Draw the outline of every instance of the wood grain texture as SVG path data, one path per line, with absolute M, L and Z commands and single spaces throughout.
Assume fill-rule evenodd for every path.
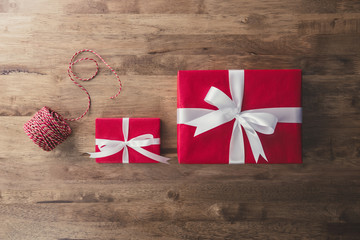
M 83 0 L 79 1 L 19 0 L 0 0 L 0 239 L 158 239 L 165 240 L 188 239 L 358 239 L 360 232 L 360 33 L 360 2 L 351 0 L 302 0 L 286 1 L 230 0 L 226 1 L 206 0 Z M 203 69 L 260 69 L 299 68 L 303 70 L 303 165 L 247 165 L 243 166 L 181 165 L 177 164 L 176 143 L 176 79 L 178 70 Z M 126 117 L 160 117 L 162 121 L 162 153 L 172 158 L 171 165 L 152 164 L 128 165 L 99 165 L 84 154 L 94 149 L 94 120 L 98 117 Z M 92 106 L 88 115 L 80 121 L 71 123 L 73 134 L 52 152 L 44 152 L 31 142 L 22 130 L 22 125 L 45 104 L 65 116 L 76 117 L 86 109 L 86 95 L 69 81 L 66 74 L 67 65 L 72 54 L 84 48 L 96 50 L 119 73 L 125 87 L 117 99 L 108 99 L 116 92 L 117 82 L 103 64 L 97 78 L 84 84 L 92 96 Z M 74 68 L 80 76 L 92 75 L 93 64 L 81 63 Z

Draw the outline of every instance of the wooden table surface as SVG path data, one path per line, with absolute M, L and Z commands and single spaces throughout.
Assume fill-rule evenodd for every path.
M 0 239 L 166 239 L 359 239 L 360 229 L 360 80 L 360 1 L 346 0 L 294 0 L 290 1 L 230 0 L 226 1 L 206 0 L 82 0 L 78 1 L 22 0 L 0 0 Z M 203 69 L 273 69 L 298 68 L 303 69 L 303 165 L 178 165 L 176 155 L 176 83 L 178 70 Z M 157 164 L 101 165 L 88 158 L 85 153 L 94 150 L 94 120 L 99 117 L 160 117 L 162 121 L 162 153 L 172 158 L 171 165 Z M 80 121 L 70 123 L 73 132 L 69 139 L 51 152 L 41 151 L 23 132 L 22 125 L 45 104 L 67 117 L 77 117 L 86 109 L 87 96 L 68 79 L 66 69 L 72 54 L 84 48 L 97 50 L 120 75 L 124 88 L 119 97 L 112 100 L 108 98 L 116 93 L 117 83 L 113 75 L 102 64 L 100 74 L 93 80 L 84 84 L 92 96 L 92 107 L 88 115 Z M 82 63 L 74 68 L 82 76 L 91 76 L 94 66 L 89 63 Z

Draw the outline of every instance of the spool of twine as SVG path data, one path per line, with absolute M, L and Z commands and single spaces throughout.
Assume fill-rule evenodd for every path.
M 120 79 L 116 72 L 109 66 L 101 56 L 94 51 L 87 49 L 83 49 L 83 50 L 76 52 L 72 57 L 69 64 L 68 71 L 68 75 L 71 81 L 80 88 L 87 94 L 88 100 L 88 104 L 87 108 L 84 113 L 80 116 L 76 118 L 64 118 L 58 113 L 45 106 L 36 113 L 30 120 L 25 123 L 23 127 L 25 132 L 33 142 L 41 148 L 46 151 L 51 151 L 58 145 L 67 139 L 67 138 L 71 133 L 71 129 L 66 121 L 74 121 L 78 120 L 82 118 L 86 115 L 90 108 L 91 104 L 91 100 L 90 95 L 86 89 L 73 78 L 83 81 L 88 81 L 92 79 L 97 75 L 99 68 L 97 61 L 91 58 L 82 58 L 74 61 L 79 54 L 83 52 L 89 52 L 95 54 L 115 75 L 118 81 L 120 86 L 118 91 L 111 99 L 116 97 L 119 95 L 122 88 L 122 84 Z M 90 77 L 85 79 L 79 77 L 75 75 L 72 69 L 73 65 L 84 60 L 88 60 L 94 62 L 96 66 L 96 70 L 94 74 Z
M 24 130 L 27 135 L 33 140 L 33 142 L 46 151 L 51 151 L 59 144 L 66 140 L 66 139 L 71 133 L 71 128 L 60 114 L 56 112 L 45 106 L 41 109 L 28 121 L 24 125 Z

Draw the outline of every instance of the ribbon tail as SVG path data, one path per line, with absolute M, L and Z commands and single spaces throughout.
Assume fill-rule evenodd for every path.
M 166 164 L 170 164 L 166 161 L 170 160 L 170 158 L 165 157 L 155 154 L 140 147 L 133 147 L 131 148 L 143 155 L 158 162 L 164 163 Z
M 242 131 L 241 126 L 238 122 L 239 121 L 235 121 L 230 142 L 229 153 L 229 164 L 244 164 L 245 162 L 245 153 L 243 135 Z
M 246 126 L 251 125 L 247 127 L 250 129 L 251 128 L 258 132 L 269 135 L 274 133 L 278 121 L 277 117 L 271 114 L 267 113 L 241 113 L 239 117 L 246 121 Z
M 118 144 L 114 147 L 109 147 L 105 145 L 106 146 L 101 147 L 101 145 L 98 145 L 100 152 L 93 152 L 95 153 L 88 152 L 89 156 L 90 154 L 89 158 L 101 158 L 110 156 L 116 154 L 116 153 L 121 151 L 124 147 L 124 145 L 120 144 Z
M 267 161 L 268 161 L 265 154 L 259 137 L 255 130 L 250 130 L 245 127 L 246 128 L 244 128 L 248 138 L 253 154 L 256 164 L 258 161 L 259 156 L 261 156 Z
M 123 150 L 122 162 L 123 164 L 127 164 L 129 163 L 129 159 L 128 148 L 126 145 Z
M 99 158 L 106 157 L 112 155 L 113 155 L 113 153 L 107 152 L 96 152 L 92 153 L 90 152 L 86 152 L 90 155 L 89 158 Z

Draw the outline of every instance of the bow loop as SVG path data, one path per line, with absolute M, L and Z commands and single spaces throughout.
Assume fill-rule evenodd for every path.
M 186 124 L 192 126 L 196 127 L 194 136 L 196 136 L 203 133 L 232 120 L 233 120 L 236 115 L 240 110 L 237 108 L 236 103 L 229 98 L 224 92 L 215 87 L 211 87 L 208 92 L 204 100 L 206 102 L 218 108 L 218 110 L 209 112 L 209 113 L 199 117 L 187 122 Z
M 206 102 L 218 108 L 219 110 L 224 109 L 236 109 L 236 104 L 223 92 L 217 88 L 212 86 L 209 90 L 204 100 Z
M 152 145 L 156 145 L 160 144 L 160 139 L 158 138 L 154 138 L 152 134 L 144 134 L 131 139 L 127 144 L 130 147 L 143 147 Z
M 121 151 L 122 149 L 126 147 L 126 145 L 124 141 L 120 141 L 103 139 L 96 139 L 96 144 L 98 147 L 100 151 L 101 152 L 92 153 L 88 153 L 90 154 L 90 158 L 95 158 L 106 157 L 114 154 Z
M 278 121 L 277 117 L 269 113 L 242 113 L 237 116 L 237 118 L 243 118 L 255 131 L 260 132 L 264 134 L 273 134 L 275 130 Z

